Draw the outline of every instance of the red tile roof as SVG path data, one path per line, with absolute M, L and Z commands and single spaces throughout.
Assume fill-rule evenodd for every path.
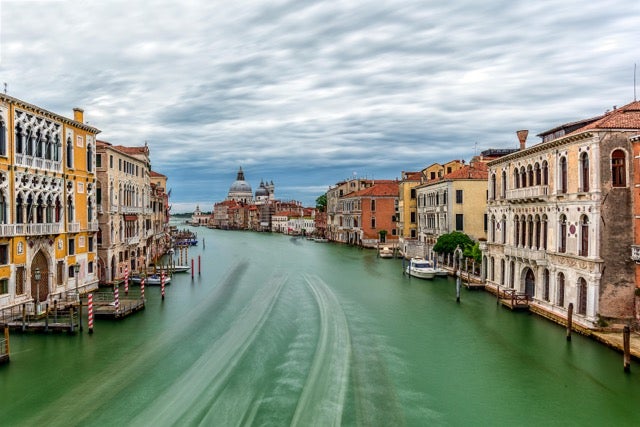
M 488 168 L 486 163 L 482 162 L 475 162 L 471 164 L 463 167 L 443 176 L 441 180 L 468 179 L 488 180 Z
M 359 197 L 375 197 L 394 196 L 398 196 L 399 190 L 399 182 L 394 180 L 382 180 L 376 181 L 374 185 L 365 189 L 356 192 L 350 193 L 342 197 L 348 198 Z
M 640 129 L 640 101 L 634 101 L 622 107 L 614 109 L 614 110 L 607 113 L 601 118 L 575 131 L 574 134 L 593 129 Z

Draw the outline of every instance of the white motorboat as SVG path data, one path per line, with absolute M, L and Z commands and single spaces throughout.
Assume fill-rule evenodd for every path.
M 379 249 L 379 257 L 382 258 L 393 258 L 394 256 L 394 249 L 389 247 L 384 246 Z
M 161 285 L 161 274 L 153 274 L 145 277 L 145 285 Z M 140 284 L 142 277 L 137 275 L 129 278 L 130 282 Z M 171 282 L 171 278 L 168 274 L 164 278 L 164 284 L 167 285 Z
M 415 277 L 423 279 L 432 279 L 436 276 L 436 271 L 433 266 L 431 262 L 422 258 L 411 258 L 405 272 L 409 275 Z

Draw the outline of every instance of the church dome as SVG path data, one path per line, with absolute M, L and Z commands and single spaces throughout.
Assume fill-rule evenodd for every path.
M 244 173 L 241 167 L 240 168 L 237 175 L 236 181 L 231 184 L 228 194 L 228 199 L 233 200 L 245 202 L 251 201 L 253 194 L 250 184 L 245 180 Z
M 231 186 L 230 187 L 229 192 L 246 192 L 251 193 L 252 191 L 250 184 L 246 181 L 242 180 L 238 180 L 234 182 L 233 182 Z

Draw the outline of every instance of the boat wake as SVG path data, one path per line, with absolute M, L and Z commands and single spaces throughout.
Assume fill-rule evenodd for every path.
M 193 425 L 197 424 L 212 425 L 216 417 L 210 410 L 235 368 L 259 333 L 273 308 L 280 292 L 287 279 L 283 277 L 274 278 L 256 293 L 251 301 L 238 316 L 227 332 L 211 344 L 187 371 L 182 374 L 170 387 L 132 421 L 132 425 Z
M 320 325 L 319 336 L 314 357 L 304 386 L 297 405 L 291 424 L 304 426 L 313 425 L 341 425 L 342 416 L 348 384 L 351 347 L 349 330 L 346 317 L 337 298 L 326 284 L 320 278 L 308 275 L 305 279 L 315 298 L 320 313 Z

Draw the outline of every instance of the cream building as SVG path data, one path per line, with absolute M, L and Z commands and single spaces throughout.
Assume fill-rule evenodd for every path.
M 566 318 L 569 305 L 574 307 L 574 322 L 588 328 L 611 323 L 625 322 L 633 317 L 634 285 L 633 264 L 628 249 L 633 243 L 632 190 L 629 182 L 633 172 L 631 138 L 640 131 L 640 103 L 636 102 L 594 118 L 567 124 L 541 134 L 543 142 L 525 149 L 526 131 L 519 132 L 521 147 L 519 151 L 489 163 L 488 213 L 489 217 L 489 231 L 483 262 L 487 286 L 512 288 L 529 296 L 531 309 L 562 323 Z

